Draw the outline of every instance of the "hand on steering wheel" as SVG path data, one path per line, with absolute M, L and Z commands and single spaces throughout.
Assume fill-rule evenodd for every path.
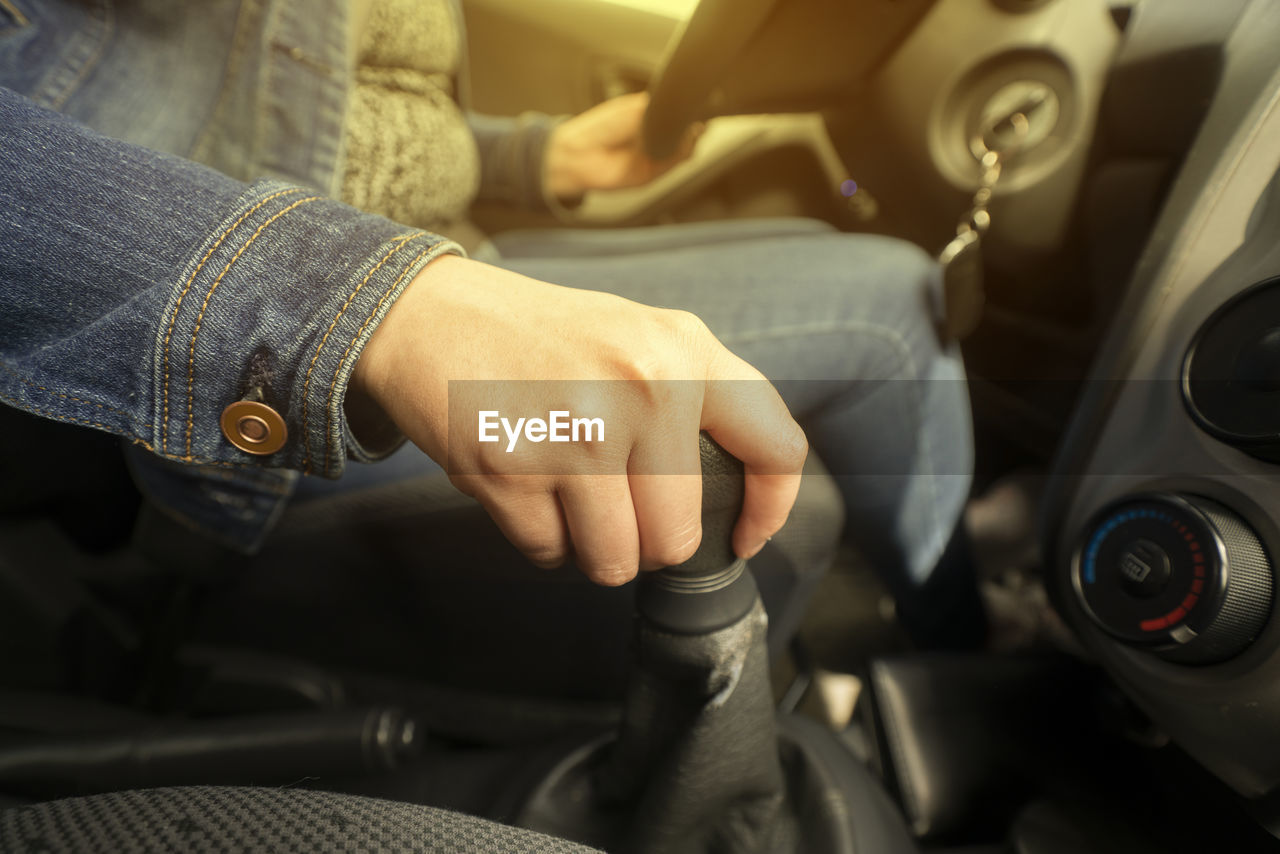
M 641 131 L 649 101 L 649 93 L 632 93 L 608 100 L 567 120 L 555 128 L 547 143 L 544 180 L 547 191 L 561 200 L 574 200 L 589 190 L 609 190 L 643 185 L 665 173 L 690 155 L 701 131 L 697 125 L 685 130 L 673 153 L 660 159 L 650 158 L 643 146 Z

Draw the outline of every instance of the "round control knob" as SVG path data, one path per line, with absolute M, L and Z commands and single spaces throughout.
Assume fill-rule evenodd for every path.
M 1275 321 L 1280 315 L 1280 276 L 1263 282 L 1239 294 L 1212 314 L 1197 332 L 1185 356 L 1182 379 L 1184 401 L 1193 420 L 1210 435 L 1249 454 L 1271 462 L 1280 462 L 1280 328 Z
M 1131 645 L 1147 648 L 1168 660 L 1190 663 L 1210 663 L 1236 656 L 1258 635 L 1270 615 L 1273 583 L 1269 557 L 1255 532 L 1229 509 L 1203 497 L 1162 494 L 1131 498 L 1108 507 L 1090 523 L 1072 564 L 1072 582 L 1077 598 L 1090 618 L 1110 635 Z

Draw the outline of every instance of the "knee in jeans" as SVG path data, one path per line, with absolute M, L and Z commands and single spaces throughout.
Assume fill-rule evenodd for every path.
M 940 269 L 935 258 L 916 245 L 900 239 L 874 235 L 840 235 L 835 255 L 843 269 L 860 271 L 852 285 L 855 310 L 868 312 L 871 318 L 897 330 L 910 344 L 913 351 L 920 360 L 927 361 L 938 357 L 945 349 L 940 333 L 944 312 Z
M 879 235 L 859 234 L 834 234 L 809 238 L 805 250 L 818 260 L 820 267 L 833 275 L 836 283 L 865 296 L 871 300 L 900 305 L 903 311 L 915 311 L 929 318 L 937 307 L 940 294 L 940 271 L 935 258 L 916 245 L 901 239 Z

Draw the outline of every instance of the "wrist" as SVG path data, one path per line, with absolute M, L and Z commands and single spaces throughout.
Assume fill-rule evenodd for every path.
M 399 430 L 393 417 L 396 378 L 405 372 L 399 367 L 406 345 L 405 336 L 421 334 L 423 329 L 403 329 L 407 326 L 419 326 L 411 322 L 413 317 L 422 317 L 419 311 L 405 305 L 418 302 L 428 296 L 425 292 L 437 286 L 440 277 L 449 275 L 451 265 L 470 263 L 459 256 L 450 254 L 438 257 L 422 268 L 407 285 L 368 340 L 353 368 L 344 401 L 344 410 L 352 433 L 362 445 L 373 447 L 385 444 L 389 438 L 399 438 Z
M 566 124 L 562 123 L 554 127 L 547 138 L 543 168 L 543 185 L 547 194 L 553 198 L 562 202 L 571 202 L 581 197 L 586 189 L 576 167 L 577 159 L 564 135 Z

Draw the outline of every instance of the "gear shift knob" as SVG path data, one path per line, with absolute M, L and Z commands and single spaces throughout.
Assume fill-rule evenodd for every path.
M 667 631 L 683 634 L 702 634 L 717 630 L 735 622 L 749 611 L 756 598 L 756 585 L 743 560 L 737 557 L 732 547 L 732 534 L 741 511 L 745 490 L 745 478 L 742 464 L 703 432 L 700 437 L 702 483 L 702 541 L 695 554 L 686 562 L 643 575 L 637 599 L 637 608 L 642 618 Z

